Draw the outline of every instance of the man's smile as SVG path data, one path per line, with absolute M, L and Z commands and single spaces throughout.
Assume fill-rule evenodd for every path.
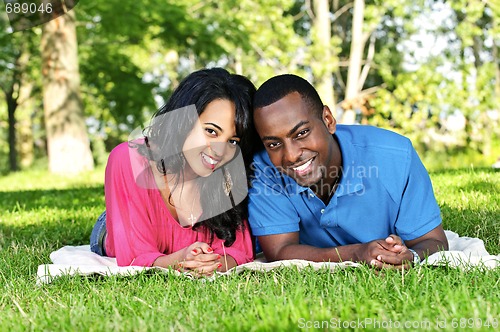
M 301 175 L 303 175 L 309 172 L 311 168 L 313 160 L 316 158 L 314 157 L 312 157 L 305 162 L 299 165 L 294 167 L 290 167 L 289 169 L 293 170 L 293 172 L 300 176 Z

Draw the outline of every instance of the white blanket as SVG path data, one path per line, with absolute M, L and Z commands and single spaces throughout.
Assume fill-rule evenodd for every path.
M 147 267 L 130 266 L 118 267 L 115 258 L 103 257 L 91 252 L 89 244 L 80 246 L 66 246 L 50 254 L 50 258 L 53 264 L 39 265 L 37 273 L 37 284 L 49 283 L 56 277 L 63 275 L 90 275 L 97 274 L 105 276 L 116 275 L 132 275 L 151 268 Z M 500 267 L 500 255 L 490 255 L 486 250 L 483 241 L 477 238 L 460 237 L 455 232 L 445 231 L 449 244 L 449 251 L 436 252 L 420 264 L 428 264 L 436 266 L 443 265 L 466 269 L 476 266 L 487 268 L 493 268 Z M 264 258 L 259 258 L 252 262 L 238 266 L 224 273 L 216 273 L 220 275 L 239 273 L 245 270 L 268 271 L 278 267 L 295 265 L 300 269 L 310 266 L 316 270 L 321 269 L 326 269 L 333 271 L 333 269 L 360 266 L 354 262 L 345 262 L 339 263 L 321 262 L 321 263 L 302 260 L 286 260 L 267 263 Z M 154 267 L 164 272 L 180 275 L 180 272 L 168 269 Z

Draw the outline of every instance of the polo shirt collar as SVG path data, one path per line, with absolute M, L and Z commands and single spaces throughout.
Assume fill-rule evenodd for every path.
M 338 197 L 351 194 L 359 191 L 364 190 L 363 178 L 364 176 L 362 163 L 360 163 L 360 157 L 359 152 L 352 143 L 351 133 L 347 131 L 342 130 L 342 126 L 337 126 L 337 130 L 334 135 L 336 136 L 339 144 L 342 156 L 342 160 L 343 174 L 339 185 L 335 194 Z

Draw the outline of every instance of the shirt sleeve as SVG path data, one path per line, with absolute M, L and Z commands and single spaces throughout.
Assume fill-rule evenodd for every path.
M 105 174 L 105 195 L 107 215 L 107 225 L 108 237 L 106 248 L 108 254 L 114 254 L 120 267 L 132 265 L 141 266 L 151 266 L 158 257 L 164 255 L 158 248 L 153 222 L 148 217 L 147 208 L 150 203 L 148 190 L 140 187 L 136 183 L 132 169 L 131 162 L 139 162 L 140 156 L 135 151 L 131 152 L 128 143 L 122 143 L 110 153 Z M 132 161 L 130 157 L 131 153 L 136 154 L 138 159 Z
M 249 214 L 249 222 L 254 236 L 260 236 L 296 232 L 299 232 L 299 226 L 300 218 L 292 202 L 288 196 L 284 191 L 283 185 L 279 181 L 278 177 L 261 172 L 256 172 L 257 176 L 254 177 L 252 184 L 249 190 L 249 202 L 248 206 Z
M 442 221 L 439 207 L 435 198 L 431 181 L 428 173 L 410 142 L 408 143 L 410 146 L 409 153 L 409 159 L 407 171 L 407 176 L 403 191 L 398 217 L 395 226 L 397 233 L 404 241 L 413 240 L 424 235 L 435 228 L 440 225 Z

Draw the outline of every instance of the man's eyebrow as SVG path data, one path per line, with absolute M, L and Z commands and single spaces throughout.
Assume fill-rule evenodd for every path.
M 288 137 L 292 136 L 295 131 L 296 131 L 302 126 L 309 123 L 309 121 L 301 121 L 293 127 L 287 134 L 286 136 Z M 278 140 L 281 138 L 274 136 L 265 136 L 261 138 L 262 141 L 271 140 Z
M 279 140 L 279 138 L 274 136 L 265 136 L 261 138 L 262 141 L 271 140 Z
M 289 137 L 302 126 L 309 123 L 309 121 L 301 121 L 297 124 L 288 132 L 287 137 Z

